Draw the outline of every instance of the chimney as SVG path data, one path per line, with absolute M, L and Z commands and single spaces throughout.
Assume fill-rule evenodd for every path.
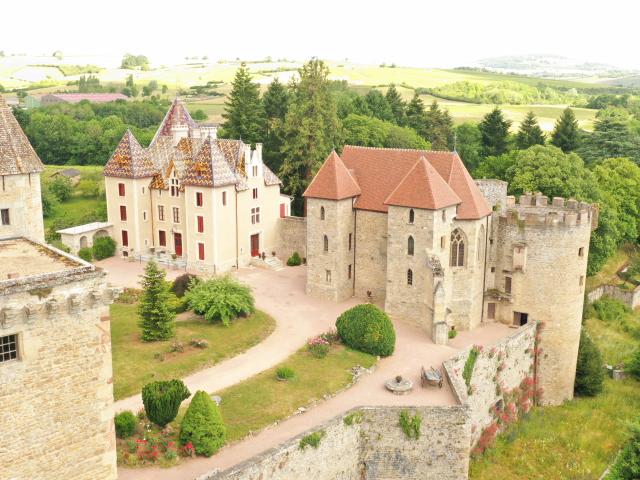
M 262 143 L 256 143 L 255 148 L 255 152 L 256 162 L 254 163 L 262 164 L 262 147 L 263 147 Z

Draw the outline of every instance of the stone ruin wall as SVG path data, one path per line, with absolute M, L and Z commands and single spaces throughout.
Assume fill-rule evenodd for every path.
M 316 480 L 458 480 L 468 477 L 470 430 L 465 406 L 405 408 L 412 416 L 416 413 L 422 416 L 421 434 L 418 440 L 407 439 L 399 424 L 399 417 L 402 407 L 364 407 L 351 410 L 229 470 L 202 475 L 198 480 L 284 480 L 312 478 Z M 322 430 L 325 434 L 316 450 L 308 445 L 303 451 L 299 445 L 304 435 Z M 356 412 L 361 419 L 348 426 L 343 420 L 346 416 Z
M 117 478 L 113 402 L 110 326 L 108 308 L 114 293 L 105 283 L 103 274 L 88 265 L 63 271 L 0 282 L 0 335 L 18 334 L 20 358 L 0 365 L 0 436 L 5 442 L 0 441 L 0 478 L 22 480 L 64 479 L 111 480 Z
M 615 285 L 601 285 L 587 294 L 587 300 L 590 302 L 594 302 L 604 296 L 611 297 L 620 301 L 628 306 L 632 309 L 640 308 L 640 286 L 636 287 L 634 290 L 626 291 Z
M 520 387 L 525 378 L 533 378 L 535 365 L 536 329 L 536 322 L 531 322 L 514 331 L 512 335 L 500 341 L 491 347 L 484 347 L 477 357 L 471 376 L 470 387 L 468 388 L 463 377 L 464 368 L 472 348 L 471 346 L 458 355 L 444 362 L 443 366 L 455 396 L 460 404 L 467 407 L 470 415 L 471 445 L 475 444 L 479 438 L 483 429 L 495 421 L 491 409 L 501 400 L 504 407 L 506 405 L 504 393 Z

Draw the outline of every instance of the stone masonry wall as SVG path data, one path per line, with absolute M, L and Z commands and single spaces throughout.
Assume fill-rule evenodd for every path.
M 104 281 L 104 274 L 89 267 L 80 267 L 79 272 L 57 272 L 44 281 L 22 282 L 0 281 L 0 336 L 18 334 L 20 359 L 0 364 L 0 478 L 19 480 L 75 479 L 108 480 L 117 478 L 115 445 L 110 332 L 108 309 L 113 294 Z
M 608 296 L 616 299 L 624 303 L 632 309 L 640 308 L 640 286 L 631 291 L 626 291 L 615 285 L 602 285 L 587 294 L 587 298 L 589 302 L 594 302 L 604 296 Z
M 504 393 L 519 387 L 525 378 L 533 378 L 534 373 L 536 332 L 536 322 L 531 322 L 516 330 L 513 334 L 491 347 L 483 348 L 477 358 L 472 373 L 470 387 L 466 385 L 463 375 L 465 365 L 473 347 L 467 349 L 458 355 L 444 362 L 444 367 L 455 395 L 461 404 L 469 407 L 469 411 L 473 445 L 477 441 L 483 429 L 492 423 L 494 419 L 491 410 L 500 400 L 506 408 Z
M 368 407 L 352 410 L 331 420 L 229 470 L 202 475 L 198 480 L 289 480 L 294 479 L 339 480 L 458 480 L 467 478 L 470 440 L 470 432 L 466 407 L 407 407 L 411 416 L 417 413 L 422 417 L 421 434 L 418 440 L 407 439 L 399 425 L 400 407 Z M 306 434 L 323 430 L 324 435 L 317 449 L 306 447 L 303 451 L 299 446 L 300 441 Z M 343 421 L 346 416 L 355 413 L 358 418 L 349 426 Z
M 302 259 L 307 257 L 307 227 L 306 218 L 290 216 L 284 218 L 280 218 L 277 227 L 277 237 L 276 254 L 284 263 L 296 250 Z
M 361 210 L 356 210 L 355 252 L 356 252 L 355 295 L 360 298 L 367 299 L 367 291 L 371 291 L 375 302 L 384 302 L 387 283 L 387 214 L 379 212 L 373 212 Z

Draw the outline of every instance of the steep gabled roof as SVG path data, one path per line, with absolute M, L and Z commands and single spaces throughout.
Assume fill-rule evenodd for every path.
M 339 200 L 357 196 L 361 194 L 361 189 L 357 182 L 335 151 L 332 151 L 325 161 L 302 196 L 313 198 L 319 198 L 331 200 Z
M 158 171 L 151 160 L 147 151 L 144 150 L 130 130 L 127 130 L 104 168 L 104 176 L 128 178 L 142 178 L 153 177 Z
M 37 173 L 43 171 L 43 165 L 14 116 L 10 108 L 0 95 L 0 175 L 7 175 L 33 173 Z
M 451 188 L 437 172 L 423 155 L 406 175 L 385 201 L 385 205 L 391 205 L 434 210 L 459 204 L 461 200 Z
M 186 170 L 185 175 L 182 181 L 182 185 L 189 185 L 209 187 L 216 187 L 228 185 L 234 185 L 238 183 L 238 179 L 231 169 L 222 152 L 215 142 L 207 138 L 197 154 Z
M 269 186 L 274 185 L 282 185 L 282 181 L 280 180 L 278 176 L 273 173 L 270 168 L 268 168 L 266 164 L 263 164 L 263 174 L 265 185 Z
M 158 137 L 163 136 L 170 136 L 173 127 L 179 125 L 186 125 L 190 128 L 196 128 L 198 127 L 197 123 L 193 120 L 184 104 L 177 97 L 172 103 L 154 137 L 151 144 L 155 143 Z

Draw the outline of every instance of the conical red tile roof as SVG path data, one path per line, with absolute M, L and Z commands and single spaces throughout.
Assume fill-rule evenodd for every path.
M 42 163 L 13 114 L 10 107 L 6 103 L 0 95 L 0 175 L 9 175 L 41 172 L 44 168 Z
M 390 205 L 435 210 L 446 207 L 459 204 L 461 200 L 451 188 L 437 172 L 433 166 L 422 156 L 395 189 L 389 196 L 384 203 Z
M 158 171 L 149 157 L 148 153 L 144 150 L 130 130 L 127 130 L 104 168 L 104 175 L 107 176 L 127 178 L 140 178 L 153 177 Z
M 335 151 L 332 151 L 325 161 L 302 196 L 313 198 L 319 198 L 331 200 L 339 200 L 354 197 L 360 195 L 361 191 L 360 187 L 355 179 Z

